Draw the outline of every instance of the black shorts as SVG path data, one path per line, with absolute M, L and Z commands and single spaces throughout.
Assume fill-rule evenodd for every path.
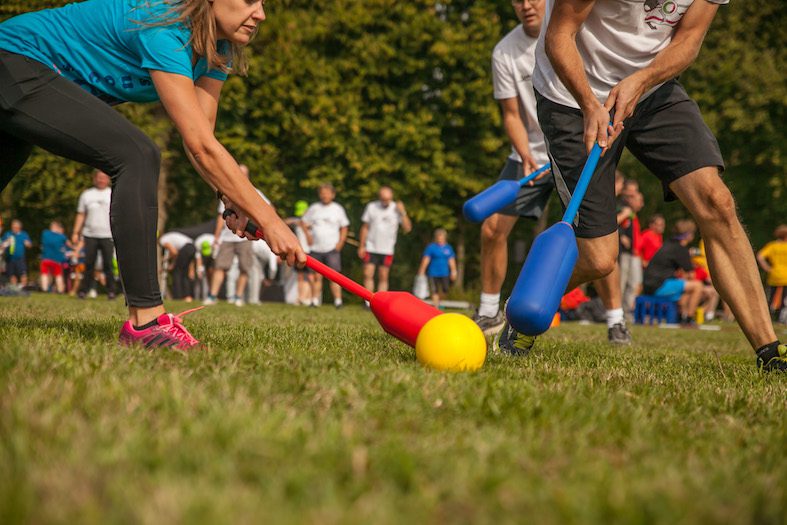
M 393 255 L 367 252 L 362 261 L 366 264 L 370 264 L 376 266 L 382 266 L 388 268 L 392 267 L 393 259 Z
M 529 218 L 537 220 L 542 215 L 554 187 L 554 183 L 548 175 L 534 182 L 533 186 L 527 185 L 521 188 L 514 203 L 500 210 L 498 213 L 505 215 Z M 523 174 L 522 163 L 509 158 L 499 176 L 497 180 L 519 180 L 527 174 Z
M 429 280 L 430 288 L 433 294 L 446 293 L 449 291 L 450 285 L 450 277 L 429 277 L 428 280 Z
M 633 115 L 624 121 L 625 129 L 601 159 L 580 208 L 575 224 L 577 237 L 596 238 L 610 234 L 617 230 L 614 178 L 615 171 L 625 146 L 636 158 L 661 180 L 666 201 L 676 198 L 669 188 L 670 183 L 700 168 L 714 166 L 723 172 L 724 164 L 717 140 L 704 122 L 698 107 L 676 79 L 664 84 L 648 97 L 638 104 Z M 536 93 L 539 122 L 546 141 L 556 187 L 564 208 L 569 201 L 587 157 L 583 137 L 584 131 L 583 116 L 580 110 L 555 103 Z
M 328 252 L 311 252 L 310 255 L 316 260 L 324 264 L 332 269 L 336 271 L 341 272 L 341 255 L 337 250 L 333 250 Z
M 8 278 L 14 277 L 20 278 L 27 275 L 27 268 L 25 259 L 10 259 L 6 259 L 5 273 Z

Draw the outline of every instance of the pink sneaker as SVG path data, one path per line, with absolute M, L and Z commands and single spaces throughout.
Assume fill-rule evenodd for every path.
M 135 329 L 130 321 L 125 322 L 120 332 L 119 339 L 120 345 L 127 346 L 138 344 L 150 349 L 162 347 L 183 350 L 193 349 L 199 345 L 199 341 L 183 326 L 181 317 L 204 308 L 200 307 L 185 311 L 177 315 L 166 313 L 158 317 L 157 325 L 141 330 Z

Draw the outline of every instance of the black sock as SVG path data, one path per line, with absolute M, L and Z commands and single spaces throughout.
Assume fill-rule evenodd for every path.
M 158 325 L 158 321 L 159 320 L 155 319 L 141 326 L 132 325 L 135 330 L 144 330 L 152 327 Z
M 761 347 L 756 350 L 756 353 L 759 359 L 766 363 L 771 359 L 779 356 L 778 347 L 781 341 L 777 340 Z

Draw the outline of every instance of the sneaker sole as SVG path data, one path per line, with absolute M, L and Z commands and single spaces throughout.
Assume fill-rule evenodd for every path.
M 482 333 L 487 337 L 493 336 L 497 334 L 503 328 L 505 324 L 505 319 L 498 324 L 485 328 L 487 329 L 482 329 Z

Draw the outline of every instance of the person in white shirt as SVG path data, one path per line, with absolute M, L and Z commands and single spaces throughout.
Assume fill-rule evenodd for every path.
M 159 243 L 165 252 L 165 260 L 172 277 L 172 299 L 184 299 L 187 302 L 192 302 L 194 294 L 194 269 L 193 264 L 196 249 L 192 238 L 182 233 L 173 231 L 166 233 L 159 238 Z
M 394 201 L 394 191 L 388 186 L 381 186 L 378 195 L 378 200 L 368 203 L 365 208 L 361 219 L 362 223 L 359 234 L 358 256 L 363 260 L 364 285 L 369 291 L 374 291 L 374 274 L 377 269 L 378 286 L 377 291 L 387 291 L 389 287 L 389 275 L 393 260 L 395 246 L 400 225 L 405 234 L 412 230 L 412 224 L 405 207 L 401 201 Z
M 305 227 L 302 220 L 304 215 L 309 208 L 309 204 L 305 200 L 300 200 L 295 203 L 293 216 L 285 219 L 285 223 L 292 229 L 306 254 L 310 254 L 310 247 L 311 241 L 309 228 Z M 312 305 L 312 283 L 314 279 L 314 274 L 305 268 L 292 267 L 295 274 L 297 293 L 297 298 L 293 304 L 306 305 Z
M 112 271 L 112 264 L 114 249 L 109 213 L 112 193 L 109 176 L 101 170 L 95 170 L 93 177 L 93 187 L 83 192 L 79 198 L 71 241 L 75 245 L 79 244 L 81 237 L 84 241 L 86 267 L 83 280 L 78 293 L 78 298 L 84 298 L 93 285 L 96 262 L 99 250 L 102 258 L 108 299 L 112 300 L 116 297 L 115 280 Z
M 533 83 L 537 93 L 538 117 L 548 145 L 555 180 L 562 203 L 567 204 L 591 148 L 596 142 L 605 150 L 574 222 L 580 255 L 568 289 L 610 273 L 615 267 L 619 245 L 614 198 L 614 172 L 625 146 L 660 180 L 667 200 L 679 199 L 695 218 L 704 239 L 714 284 L 729 305 L 757 356 L 757 365 L 762 369 L 787 370 L 787 345 L 780 345 L 772 325 L 751 245 L 737 216 L 733 196 L 719 175 L 725 167 L 718 143 L 703 119 L 699 108 L 676 79 L 697 58 L 705 35 L 721 4 L 727 4 L 729 0 L 547 0 L 547 27 L 539 37 Z
M 215 259 L 214 268 L 209 295 L 202 303 L 206 305 L 211 305 L 216 303 L 219 291 L 224 281 L 226 272 L 232 267 L 234 259 L 237 257 L 240 273 L 235 285 L 233 296 L 227 296 L 228 301 L 240 307 L 245 304 L 243 299 L 249 273 L 253 267 L 252 241 L 244 237 L 240 237 L 232 231 L 223 216 L 225 209 L 225 204 L 222 200 L 217 207 L 217 219 L 214 234 L 216 245 L 218 250 Z M 249 179 L 249 169 L 245 164 L 238 165 L 242 173 Z M 260 190 L 254 188 L 266 203 L 270 204 L 269 200 Z
M 334 187 L 327 183 L 321 185 L 318 190 L 319 201 L 311 205 L 303 216 L 303 223 L 310 231 L 311 242 L 310 249 L 310 256 L 337 271 L 341 271 L 341 251 L 346 241 L 350 222 L 343 207 L 334 201 L 336 194 Z M 323 279 L 321 275 L 315 273 L 312 285 L 312 306 L 317 306 L 322 296 L 322 285 Z M 337 284 L 331 282 L 330 287 L 336 309 L 343 305 L 341 287 Z

